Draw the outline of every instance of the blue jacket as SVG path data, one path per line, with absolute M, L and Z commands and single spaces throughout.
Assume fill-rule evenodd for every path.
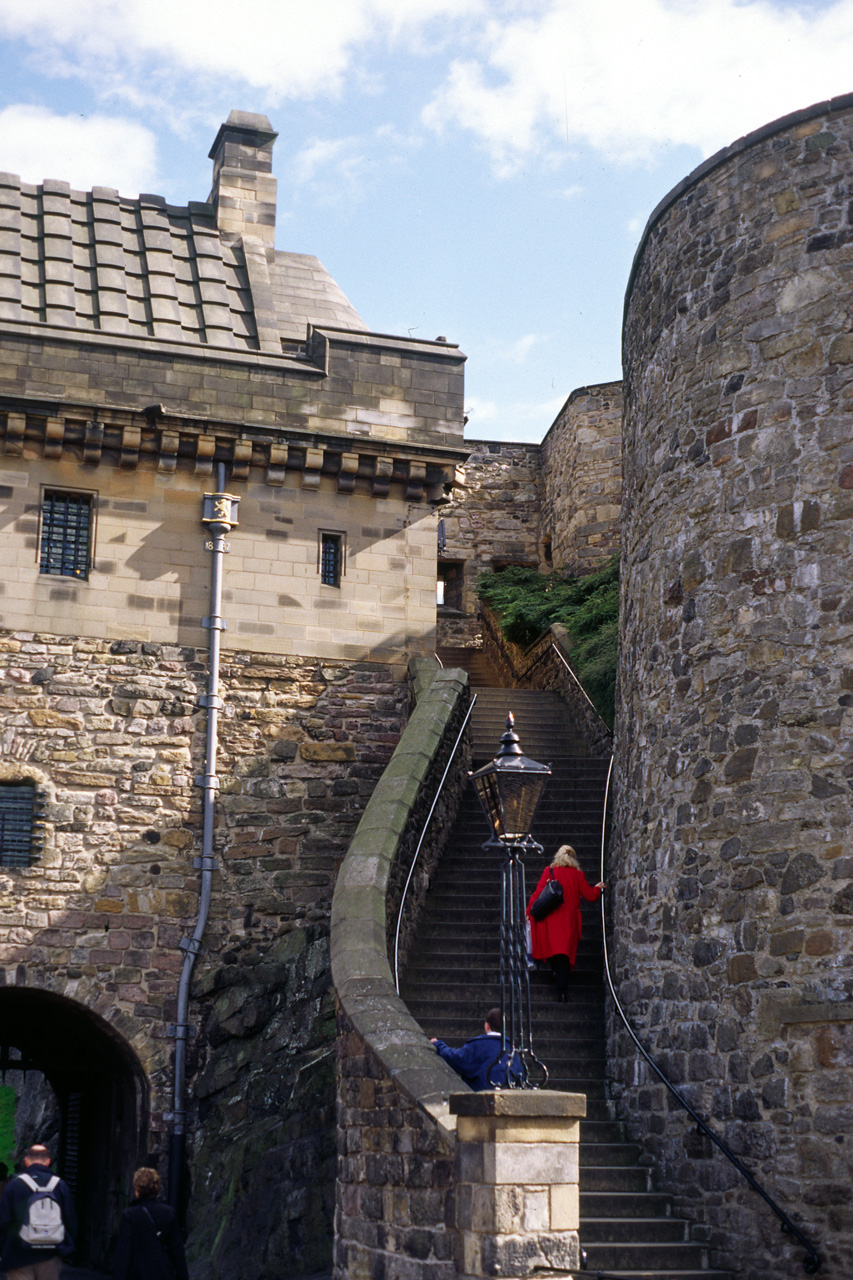
M 19 1233 L 26 1217 L 27 1207 L 32 1191 L 19 1176 L 11 1178 L 0 1198 L 0 1239 L 2 1246 L 0 1257 L 0 1268 L 8 1271 L 32 1266 L 38 1262 L 44 1261 L 58 1254 L 64 1259 L 68 1258 L 74 1251 L 77 1228 L 76 1216 L 70 1191 L 66 1183 L 60 1180 L 54 1193 L 61 1206 L 66 1238 L 58 1247 L 36 1248 L 19 1239 Z M 48 1166 L 37 1164 L 32 1164 L 24 1170 L 39 1186 L 45 1186 L 54 1175 Z
M 435 1047 L 440 1056 L 453 1068 L 472 1089 L 479 1091 L 505 1086 L 508 1081 L 507 1050 L 502 1061 L 498 1062 L 501 1056 L 501 1035 L 493 1032 L 483 1034 L 469 1041 L 460 1048 L 455 1049 L 448 1046 L 441 1040 L 436 1040 Z M 512 1063 L 511 1075 L 513 1079 L 521 1079 L 521 1063 L 516 1053 Z

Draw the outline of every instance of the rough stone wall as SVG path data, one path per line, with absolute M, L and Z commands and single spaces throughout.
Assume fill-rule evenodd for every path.
M 328 917 L 335 874 L 374 784 L 394 749 L 407 713 L 407 691 L 387 666 L 229 653 L 222 669 L 225 710 L 220 721 L 219 796 L 213 900 L 204 953 L 197 965 L 190 1011 L 189 1088 L 192 1183 L 190 1250 L 205 1262 L 200 1275 L 238 1279 L 249 1256 L 305 1272 L 325 1265 L 330 1255 L 334 1177 L 334 1015 L 330 993 Z M 192 857 L 200 852 L 200 793 L 193 780 L 203 769 L 205 718 L 197 699 L 206 685 L 206 653 L 191 648 L 127 641 L 78 640 L 24 632 L 0 634 L 0 696 L 4 710 L 0 780 L 31 777 L 47 795 L 45 851 L 32 868 L 0 870 L 0 966 L 7 985 L 55 992 L 101 1015 L 137 1054 L 151 1089 L 151 1153 L 162 1152 L 171 1102 L 172 1044 L 166 1028 L 174 1020 L 182 938 L 190 932 L 197 908 L 197 876 Z
M 819 1247 L 828 1279 L 841 1280 L 853 1272 L 853 1074 L 851 1067 L 853 864 L 850 855 L 853 578 L 853 342 L 851 338 L 853 99 L 847 98 L 771 125 L 708 162 L 657 209 L 637 256 L 625 323 L 624 559 L 616 829 L 611 866 L 615 977 L 622 1001 L 662 1065 Z M 620 1112 L 659 1160 L 664 1177 L 748 1280 L 795 1272 L 800 1247 L 785 1240 L 774 1217 L 670 1107 L 616 1024 L 610 1042 Z
M 620 381 L 573 390 L 541 444 L 542 502 L 539 534 L 543 547 L 550 542 L 550 567 L 576 574 L 588 573 L 620 549 L 619 518 L 622 489 L 621 445 L 622 387 Z
M 374 1280 L 378 1273 L 390 1280 L 456 1280 L 454 1214 L 455 1141 L 406 1095 L 395 1083 L 342 1013 L 338 1031 L 338 1203 L 334 1274 L 347 1280 Z
M 621 499 L 621 383 L 616 382 L 574 390 L 540 445 L 481 441 L 472 443 L 470 458 L 457 472 L 459 481 L 450 501 L 442 510 L 447 545 L 439 555 L 439 574 L 450 565 L 452 574 L 461 574 L 461 582 L 449 581 L 446 595 L 452 606 L 438 609 L 438 644 L 452 646 L 479 646 L 482 637 L 477 617 L 476 581 L 481 573 L 509 564 L 581 574 L 590 572 L 619 549 L 619 511 Z
M 517 564 L 536 568 L 540 567 L 539 520 L 541 479 L 539 445 L 480 441 L 471 443 L 472 451 L 465 465 L 457 470 L 457 487 L 440 513 L 445 526 L 446 548 L 439 556 L 439 570 L 450 561 L 461 567 L 462 583 L 458 607 L 453 611 L 439 609 L 438 638 L 440 644 L 469 646 L 478 642 L 476 584 L 480 575 L 498 565 Z

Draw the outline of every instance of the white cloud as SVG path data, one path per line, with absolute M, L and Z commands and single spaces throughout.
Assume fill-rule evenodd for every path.
M 774 117 L 850 90 L 853 55 L 853 0 L 838 0 L 817 12 L 761 0 L 549 0 L 533 8 L 522 4 L 485 24 L 476 55 L 459 58 L 452 65 L 443 86 L 424 110 L 423 120 L 436 131 L 460 126 L 474 132 L 489 150 L 497 174 L 509 175 L 532 153 L 549 154 L 557 141 L 566 147 L 583 143 L 616 160 L 644 160 L 660 145 L 689 145 L 706 155 Z
M 18 174 L 24 181 L 37 184 L 47 177 L 68 181 L 74 189 L 87 190 L 96 185 L 117 186 L 123 195 L 134 196 L 141 191 L 157 191 L 156 141 L 153 134 L 143 126 L 125 119 L 100 115 L 84 117 L 55 114 L 44 108 L 17 103 L 0 111 L 0 154 L 3 170 Z
M 133 91 L 132 67 L 150 57 L 196 76 L 234 78 L 253 88 L 286 96 L 315 96 L 338 91 L 359 47 L 375 40 L 418 46 L 427 30 L 478 13 L 490 0 L 322 0 L 322 4 L 306 5 L 300 0 L 245 0 L 236 10 L 232 0 L 81 0 L 0 0 L 0 34 L 30 41 L 55 69 L 96 77 L 115 91 L 123 81 Z
M 519 364 L 523 363 L 531 351 L 539 340 L 538 335 L 534 334 L 527 334 L 510 345 L 505 353 L 505 357 L 514 363 Z

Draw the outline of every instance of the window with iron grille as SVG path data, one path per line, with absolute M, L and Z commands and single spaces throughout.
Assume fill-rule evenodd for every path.
M 43 795 L 33 784 L 25 781 L 0 783 L 0 866 L 13 867 L 31 866 L 43 849 L 42 825 L 44 804 Z
M 87 580 L 91 562 L 92 523 L 93 503 L 91 494 L 63 491 L 45 490 L 43 494 L 39 551 L 41 573 Z
M 319 552 L 321 582 L 325 585 L 339 587 L 341 578 L 344 568 L 344 537 L 342 533 L 320 531 Z

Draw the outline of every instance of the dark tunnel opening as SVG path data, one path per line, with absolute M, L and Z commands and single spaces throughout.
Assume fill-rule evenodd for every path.
M 74 1193 L 79 1222 L 76 1264 L 108 1269 L 111 1245 L 121 1212 L 129 1200 L 132 1172 L 145 1160 L 148 1125 L 148 1085 L 142 1068 L 131 1046 L 99 1016 L 68 998 L 26 987 L 0 988 L 0 1065 L 11 1080 L 20 1078 L 20 1072 L 41 1072 L 55 1095 L 59 1113 L 58 1137 L 48 1141 L 55 1167 Z

